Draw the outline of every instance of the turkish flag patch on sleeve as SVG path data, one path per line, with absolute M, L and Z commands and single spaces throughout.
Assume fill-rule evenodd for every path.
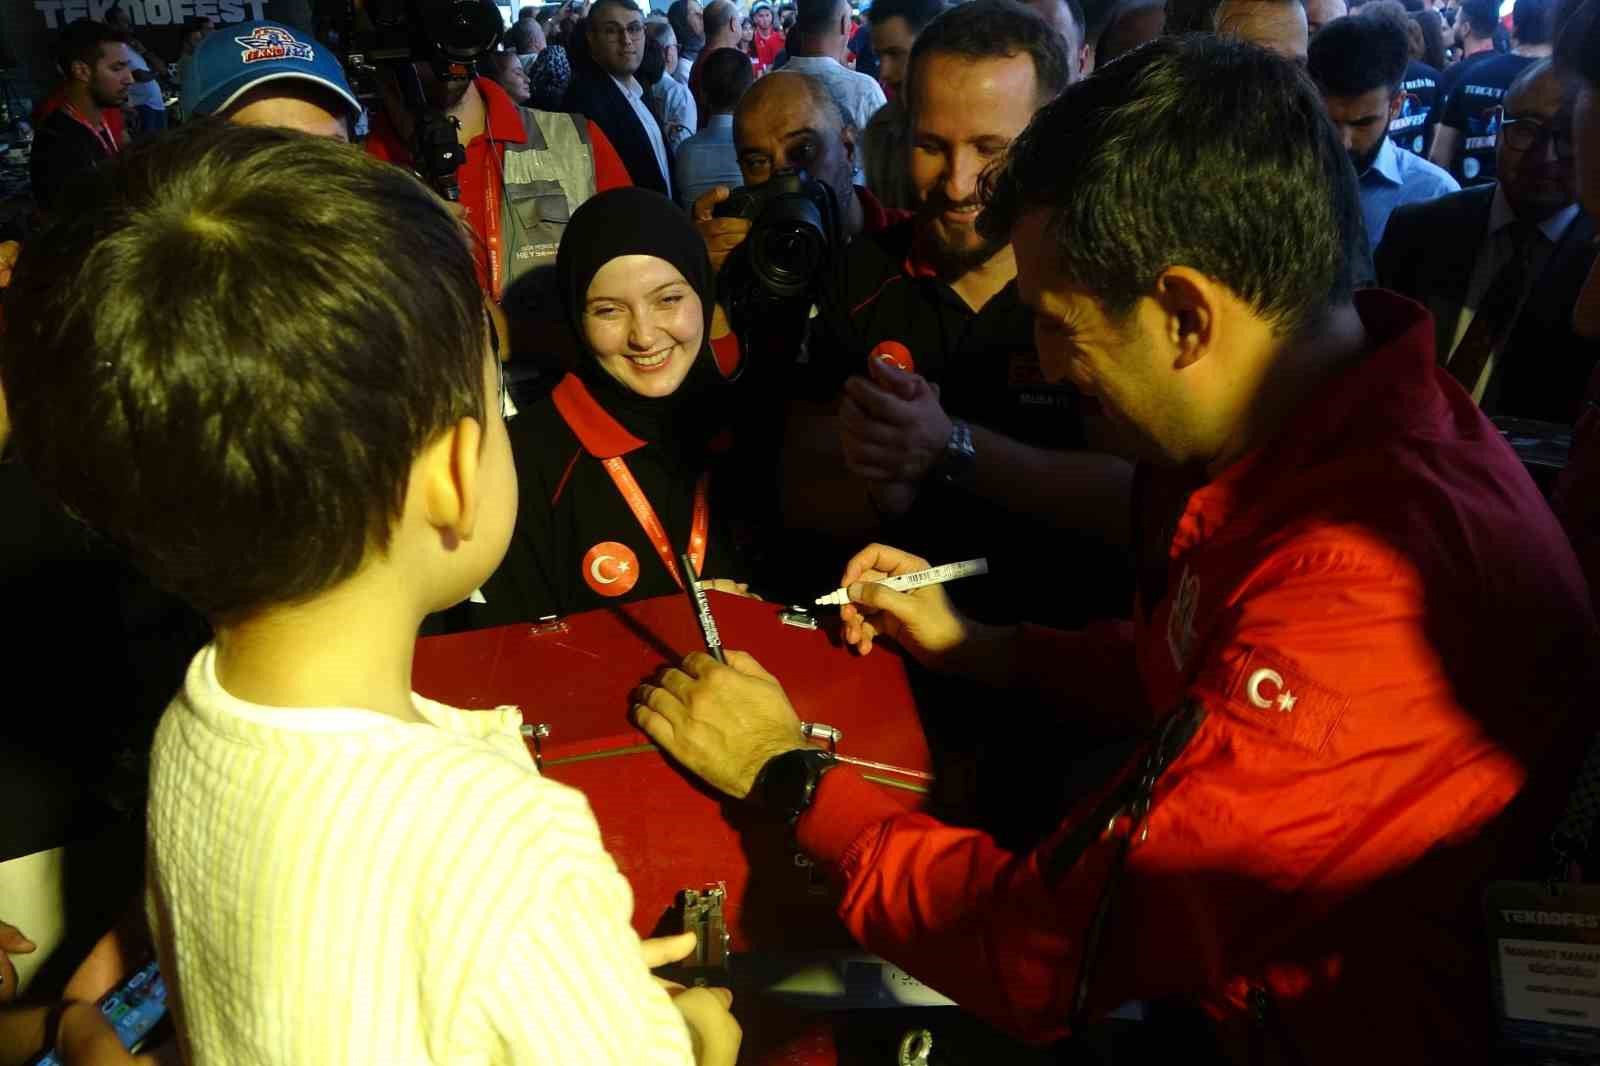
M 1314 753 L 1322 751 L 1349 705 L 1349 698 L 1312 681 L 1291 659 L 1263 649 L 1249 647 L 1233 649 L 1235 655 L 1227 655 L 1202 669 L 1194 682 L 1199 694 L 1221 702 L 1229 714 L 1291 745 Z

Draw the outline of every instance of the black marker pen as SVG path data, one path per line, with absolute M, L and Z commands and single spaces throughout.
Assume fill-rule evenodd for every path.
M 685 586 L 701 628 L 708 652 L 718 663 L 727 663 L 717 625 L 709 607 L 709 603 L 694 567 L 693 561 L 687 553 L 681 553 L 680 564 L 684 572 Z

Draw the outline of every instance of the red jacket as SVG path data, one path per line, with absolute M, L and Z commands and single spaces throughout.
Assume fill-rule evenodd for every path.
M 1174 475 L 1144 476 L 1138 499 L 1147 574 L 1135 623 L 1069 633 L 1023 628 L 1021 682 L 1084 704 L 1103 716 L 1152 722 L 1193 698 L 1209 713 L 1190 743 L 1157 785 L 1145 840 L 1133 846 L 1106 924 L 1088 1001 L 1093 1012 L 1174 994 L 1202 1004 L 1229 1040 L 1247 1038 L 1251 990 L 1262 989 L 1306 1062 L 1445 1062 L 1486 1062 L 1489 970 L 1476 936 L 1481 884 L 1500 863 L 1522 875 L 1551 823 L 1593 721 L 1595 627 L 1579 571 L 1557 523 L 1510 449 L 1457 385 L 1435 367 L 1431 321 L 1417 304 L 1376 290 L 1357 297 L 1372 352 L 1305 403 L 1276 439 L 1186 496 Z M 1054 884 L 1041 871 L 1083 811 L 1033 854 L 1008 854 L 982 833 L 899 812 L 852 769 L 830 772 L 798 826 L 799 842 L 843 879 L 842 917 L 860 941 L 1008 1031 L 1039 1041 L 1066 1035 L 1083 939 L 1117 841 L 1102 837 Z M 1519 822 L 1506 807 L 1522 791 L 1534 810 Z

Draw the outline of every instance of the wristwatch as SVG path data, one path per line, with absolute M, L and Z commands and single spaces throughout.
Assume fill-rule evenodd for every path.
M 799 748 L 771 757 L 758 773 L 749 796 L 765 809 L 782 816 L 792 825 L 810 807 L 822 776 L 837 764 L 831 752 L 816 748 Z
M 934 471 L 940 481 L 948 485 L 961 486 L 967 483 L 975 466 L 976 454 L 970 425 L 963 420 L 953 419 L 951 432 L 943 452 L 935 464 Z

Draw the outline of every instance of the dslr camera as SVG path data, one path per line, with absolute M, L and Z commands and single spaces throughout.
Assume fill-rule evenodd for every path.
M 735 329 L 752 314 L 795 305 L 812 294 L 835 249 L 841 245 L 840 209 L 834 191 L 827 184 L 811 179 L 803 170 L 789 169 L 777 171 L 765 183 L 736 188 L 728 199 L 715 207 L 714 216 L 749 219 L 753 224 L 748 236 L 729 257 L 723 268 L 723 283 L 730 297 Z

